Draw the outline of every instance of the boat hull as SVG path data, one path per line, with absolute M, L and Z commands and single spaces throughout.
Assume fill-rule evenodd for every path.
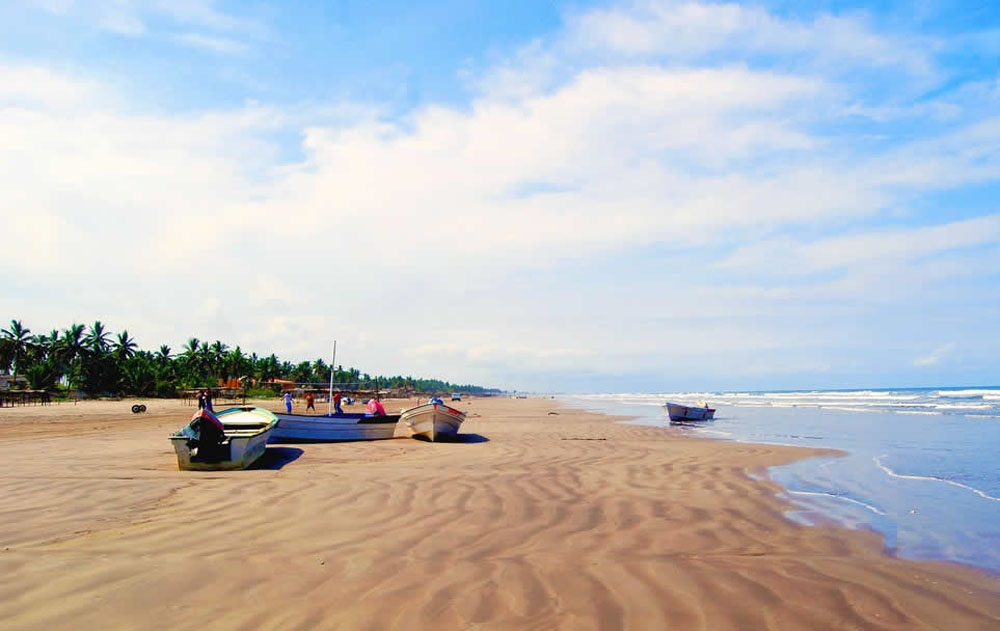
M 169 436 L 176 455 L 179 469 L 208 471 L 246 469 L 264 454 L 269 437 L 277 422 L 277 418 L 270 412 L 261 408 L 248 408 L 225 409 L 216 415 L 223 424 L 226 439 L 213 450 L 213 457 L 207 459 L 200 452 L 203 448 L 191 445 L 193 436 L 186 427 Z
M 434 441 L 454 437 L 465 418 L 465 413 L 444 404 L 428 403 L 402 412 L 401 418 L 409 428 L 413 437 Z
M 400 415 L 373 416 L 359 413 L 351 413 L 317 416 L 277 413 L 278 422 L 270 438 L 270 442 L 329 442 L 379 440 L 393 438 Z
M 667 402 L 665 407 L 671 421 L 679 422 L 682 421 L 703 421 L 712 420 L 714 417 L 715 410 L 707 407 L 693 407 Z

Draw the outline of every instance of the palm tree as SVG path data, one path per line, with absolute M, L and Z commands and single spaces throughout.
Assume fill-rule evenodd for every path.
M 30 349 L 34 346 L 29 338 L 30 330 L 23 326 L 21 321 L 11 319 L 10 328 L 0 331 L 4 337 L 6 349 L 6 353 L 10 359 L 13 367 L 13 373 L 14 383 L 16 384 L 18 371 L 22 369 L 28 353 Z
M 157 380 L 157 387 L 163 387 L 164 391 L 170 392 L 176 388 L 176 367 L 172 360 L 171 348 L 167 345 L 161 345 L 159 349 L 153 358 Z
M 172 358 L 171 352 L 171 348 L 167 345 L 161 345 L 156 357 L 157 360 L 161 365 L 169 363 Z
M 318 359 L 313 362 L 311 369 L 312 373 L 312 380 L 316 382 L 326 382 L 330 377 L 330 370 L 328 365 L 326 365 L 324 359 Z
M 275 355 L 271 354 L 270 356 L 261 359 L 258 364 L 259 378 L 262 384 L 278 376 L 279 372 L 279 363 Z
M 236 377 L 242 379 L 251 375 L 252 371 L 251 363 L 248 357 L 244 355 L 240 347 L 237 346 L 226 355 L 225 361 L 227 376 Z
M 105 354 L 109 348 L 108 333 L 105 329 L 104 325 L 99 321 L 95 321 L 85 337 L 84 341 L 89 351 L 96 356 L 101 356 Z
M 200 360 L 199 351 L 201 343 L 199 339 L 191 336 L 185 345 L 182 352 L 179 357 L 182 380 L 186 382 L 188 387 L 197 385 L 198 377 L 200 370 Z
M 185 345 L 182 354 L 189 357 L 196 355 L 200 346 L 200 340 L 195 337 L 191 337 Z
M 300 384 L 312 382 L 311 376 L 312 378 L 311 362 L 307 361 L 302 361 L 294 367 L 291 373 L 293 380 Z
M 64 330 L 60 342 L 60 347 L 59 351 L 67 362 L 71 362 L 81 355 L 86 349 L 84 337 L 85 325 L 73 323 L 69 328 Z
M 143 396 L 150 396 L 156 393 L 157 381 L 155 367 L 151 354 L 142 350 L 121 364 L 121 384 L 125 390 L 131 394 Z
M 84 336 L 85 327 L 81 324 L 74 323 L 68 328 L 64 330 L 58 344 L 57 353 L 60 359 L 66 367 L 67 375 L 69 381 L 71 385 L 76 383 L 79 372 L 79 359 L 86 351 Z
M 206 381 L 209 375 L 214 372 L 212 360 L 212 356 L 208 342 L 206 341 L 201 344 L 198 352 L 199 358 L 199 376 L 202 381 Z
M 127 330 L 123 330 L 117 337 L 113 348 L 116 359 L 121 362 L 132 357 L 137 349 L 137 345 L 132 338 L 129 337 Z
M 36 335 L 32 337 L 32 341 L 38 354 L 38 359 L 42 361 L 52 359 L 56 350 L 59 338 L 59 334 L 58 330 L 54 329 L 48 334 Z
M 211 345 L 210 349 L 213 371 L 217 378 L 223 378 L 227 376 L 225 362 L 228 346 L 224 344 L 221 341 L 217 340 Z

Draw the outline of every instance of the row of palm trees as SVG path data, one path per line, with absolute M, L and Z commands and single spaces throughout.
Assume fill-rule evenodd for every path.
M 192 337 L 176 355 L 169 345 L 161 345 L 157 351 L 141 350 L 126 329 L 114 335 L 98 320 L 88 327 L 75 323 L 61 331 L 54 329 L 48 333 L 34 334 L 18 320 L 11 320 L 9 327 L 0 330 L 0 371 L 12 371 L 15 383 L 18 376 L 24 376 L 33 389 L 53 389 L 61 386 L 81 390 L 90 394 L 124 394 L 142 396 L 173 396 L 181 389 L 216 386 L 220 380 L 239 379 L 245 384 L 262 383 L 277 378 L 294 380 L 298 383 L 325 383 L 330 377 L 330 367 L 321 359 L 296 364 L 280 360 L 273 354 L 261 358 L 255 353 L 245 354 L 239 346 L 232 348 L 218 340 L 211 343 Z M 344 370 L 341 365 L 333 374 L 337 383 L 370 383 L 374 378 L 354 368 Z M 394 377 L 380 381 L 385 388 L 407 382 L 431 381 L 450 386 L 447 382 Z

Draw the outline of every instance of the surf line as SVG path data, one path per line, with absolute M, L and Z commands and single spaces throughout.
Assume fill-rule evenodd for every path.
M 792 495 L 797 495 L 830 498 L 844 501 L 858 505 L 878 515 L 885 516 L 886 513 L 874 506 L 847 496 L 833 493 L 804 491 L 793 491 L 789 490 L 788 493 Z
M 954 481 L 942 478 L 931 476 L 906 475 L 897 473 L 881 462 L 881 458 L 887 457 L 887 453 L 880 456 L 873 457 L 873 461 L 883 472 L 892 477 L 909 480 L 938 482 L 954 486 L 968 490 L 986 499 L 993 501 L 1000 501 L 1000 498 L 992 496 L 985 492 L 970 486 Z

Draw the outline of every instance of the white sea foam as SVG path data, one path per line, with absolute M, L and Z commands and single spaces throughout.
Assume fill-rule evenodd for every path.
M 723 437 L 724 438 L 733 436 L 733 433 L 719 430 L 714 430 L 702 428 L 695 428 L 695 433 L 702 435 L 707 435 Z
M 794 491 L 789 490 L 788 493 L 793 495 L 812 496 L 840 500 L 860 506 L 869 511 L 878 515 L 885 516 L 887 513 L 874 506 L 847 496 L 832 493 L 820 492 Z
M 908 475 L 897 473 L 881 462 L 881 458 L 887 457 L 885 453 L 883 455 L 874 457 L 873 460 L 878 468 L 888 475 L 895 478 L 918 481 L 938 482 L 961 488 L 970 491 L 983 498 L 988 500 L 1000 502 L 1000 497 L 995 497 L 977 488 L 951 480 L 930 476 Z
M 803 408 L 824 409 L 851 412 L 885 412 L 909 414 L 927 412 L 939 414 L 967 414 L 981 416 L 1000 415 L 1000 388 L 970 388 L 958 390 L 868 390 L 765 392 L 704 392 L 632 393 L 581 395 L 577 398 L 606 403 L 617 403 L 660 407 L 668 400 L 692 406 L 701 400 L 708 401 L 710 405 L 752 408 L 775 408 L 780 409 Z
M 935 392 L 934 394 L 940 397 L 951 398 L 981 398 L 987 395 L 996 395 L 1000 394 L 1000 391 L 993 389 L 965 389 L 961 390 L 940 390 Z
M 948 404 L 942 404 L 931 406 L 935 409 L 940 410 L 969 410 L 990 409 L 996 407 L 987 403 L 950 403 Z

